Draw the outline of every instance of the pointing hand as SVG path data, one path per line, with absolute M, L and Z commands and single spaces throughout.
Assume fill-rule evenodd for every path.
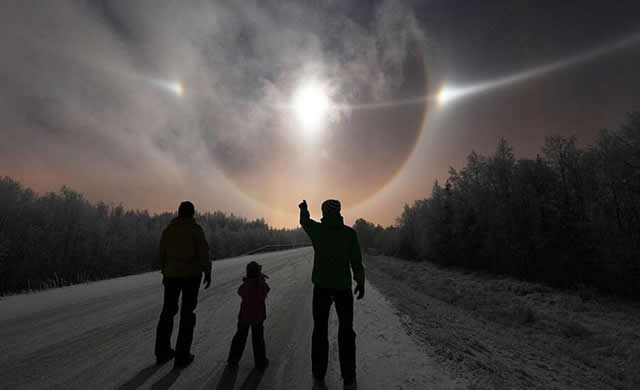
M 297 206 L 301 209 L 307 209 L 308 206 L 307 205 L 306 200 L 304 200 Z

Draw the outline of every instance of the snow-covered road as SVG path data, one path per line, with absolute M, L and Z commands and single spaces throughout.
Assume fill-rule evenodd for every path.
M 254 255 L 214 262 L 212 288 L 200 291 L 193 348 L 197 360 L 183 371 L 172 371 L 172 365 L 154 366 L 153 346 L 156 322 L 161 309 L 162 294 L 161 275 L 156 272 L 0 299 L 0 389 L 33 388 L 92 389 L 148 389 L 311 389 L 310 348 L 312 326 L 311 307 L 311 284 L 312 248 Z M 360 389 L 418 389 L 459 387 L 458 383 L 449 378 L 406 333 L 388 301 L 368 283 L 365 299 L 355 302 L 355 330 L 357 334 L 358 381 Z M 239 301 L 236 291 L 247 263 L 252 260 L 261 262 L 272 289 L 267 302 L 268 319 L 265 323 L 265 335 L 271 366 L 263 373 L 252 371 L 252 348 L 248 345 L 236 374 L 225 369 L 225 361 L 236 324 Z M 330 332 L 330 359 L 327 382 L 330 389 L 341 389 L 337 344 L 337 318 L 332 310 Z

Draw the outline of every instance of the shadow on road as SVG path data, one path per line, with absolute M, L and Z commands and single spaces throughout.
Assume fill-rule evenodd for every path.
M 256 369 L 254 368 L 249 374 L 243 383 L 240 387 L 240 390 L 254 390 L 258 389 L 259 384 L 263 377 L 265 371 L 262 369 Z
M 162 366 L 154 364 L 144 368 L 134 376 L 126 382 L 119 387 L 118 390 L 134 390 L 138 388 L 144 384 L 154 373 L 158 371 Z
M 180 370 L 173 369 L 163 377 L 149 387 L 153 390 L 165 390 L 170 388 L 177 379 L 181 372 Z
M 216 390 L 233 390 L 237 377 L 238 373 L 238 369 L 234 369 L 227 366 L 224 370 L 216 388 Z M 209 387 L 204 387 L 207 388 Z

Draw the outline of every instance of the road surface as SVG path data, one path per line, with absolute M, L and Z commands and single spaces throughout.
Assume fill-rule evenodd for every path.
M 156 322 L 161 310 L 162 295 L 161 276 L 158 272 L 143 274 L 0 299 L 0 389 L 57 388 L 68 389 L 311 389 L 310 346 L 312 328 L 311 305 L 311 286 L 312 248 L 253 255 L 214 262 L 213 285 L 207 290 L 200 290 L 196 327 L 192 351 L 196 356 L 194 363 L 182 371 L 172 370 L 172 363 L 156 367 L 153 352 Z M 355 305 L 355 330 L 357 334 L 358 381 L 360 389 L 403 389 L 451 388 L 460 386 L 445 374 L 405 332 L 397 315 L 383 296 L 371 286 L 367 285 L 366 297 Z M 249 339 L 239 369 L 235 374 L 225 369 L 225 362 L 235 328 L 240 299 L 236 293 L 247 263 L 252 260 L 259 261 L 270 278 L 271 292 L 267 301 L 268 318 L 265 323 L 265 335 L 271 366 L 262 374 L 253 370 L 252 353 Z M 341 389 L 337 343 L 337 318 L 332 310 L 330 329 L 330 359 L 327 383 L 330 389 Z

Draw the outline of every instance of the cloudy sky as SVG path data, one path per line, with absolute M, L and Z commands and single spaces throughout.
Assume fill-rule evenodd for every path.
M 221 210 L 248 217 L 264 217 L 276 226 L 296 226 L 298 200 L 307 198 L 313 214 L 318 215 L 320 202 L 329 197 L 343 200 L 347 224 L 360 216 L 381 224 L 392 224 L 405 203 L 428 195 L 434 179 L 445 179 L 449 166 L 460 167 L 470 150 L 490 154 L 500 136 L 507 138 L 518 155 L 534 156 L 547 134 L 576 134 L 583 143 L 589 143 L 600 128 L 616 128 L 627 112 L 640 107 L 640 6 L 634 1 L 352 1 L 57 1 L 3 1 L 0 7 L 0 136 L 0 175 L 7 175 L 43 193 L 68 185 L 94 201 L 121 202 L 127 207 L 155 211 L 174 210 L 180 200 L 191 199 L 199 210 Z M 515 81 L 440 105 L 435 98 L 443 86 L 459 88 L 506 78 Z M 516 77 L 536 69 L 551 69 L 524 79 Z

